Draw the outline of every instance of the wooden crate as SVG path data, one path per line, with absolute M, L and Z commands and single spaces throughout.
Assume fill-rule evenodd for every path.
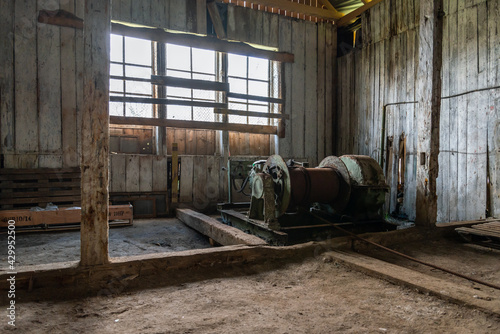
M 29 209 L 5 210 L 0 211 L 0 227 L 8 227 L 8 220 L 15 220 L 15 227 L 44 227 L 58 225 L 64 225 L 80 223 L 81 217 L 81 210 L 78 208 L 60 208 L 59 210 L 49 211 L 30 211 Z M 130 226 L 133 222 L 133 209 L 132 205 L 113 205 L 109 207 L 109 220 L 112 221 L 114 220 L 127 221 Z

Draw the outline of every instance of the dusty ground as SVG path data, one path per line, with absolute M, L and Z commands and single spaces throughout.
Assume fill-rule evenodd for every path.
M 109 229 L 109 248 L 111 257 L 126 256 L 204 248 L 211 247 L 207 237 L 188 227 L 178 220 L 173 218 L 167 219 L 147 219 L 135 220 L 133 226 L 113 227 Z M 72 261 L 78 261 L 80 257 L 80 231 L 60 232 L 16 233 L 16 256 L 17 266 Z M 7 268 L 7 234 L 0 234 L 0 270 Z
M 495 284 L 500 286 L 500 250 L 480 246 L 463 242 L 459 239 L 443 239 L 436 240 L 427 240 L 399 245 L 391 248 L 402 253 L 432 264 L 484 281 Z M 463 284 L 478 289 L 484 289 L 484 287 L 477 284 L 447 273 L 405 259 L 382 250 L 372 249 L 368 252 L 361 252 L 373 257 L 433 276 L 451 280 L 459 284 Z
M 18 303 L 17 324 L 14 330 L 1 323 L 6 332 L 29 333 L 223 333 L 479 333 L 500 333 L 500 319 L 469 308 L 459 306 L 375 279 L 332 262 L 326 263 L 320 258 L 314 258 L 300 264 L 289 265 L 282 269 L 243 277 L 217 279 L 168 287 L 126 293 L 116 296 L 99 296 L 76 301 Z

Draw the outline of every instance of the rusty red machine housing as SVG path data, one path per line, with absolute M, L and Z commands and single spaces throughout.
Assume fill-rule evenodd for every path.
M 330 156 L 326 158 L 315 168 L 306 168 L 291 161 L 287 163 L 278 155 L 272 155 L 266 162 L 261 172 L 255 173 L 251 182 L 252 186 L 252 197 L 249 214 L 249 218 L 264 220 L 269 226 L 277 225 L 272 222 L 286 213 L 291 213 L 301 209 L 309 209 L 313 206 L 330 213 L 338 215 L 347 215 L 354 220 L 373 219 L 380 216 L 379 212 L 385 201 L 385 194 L 389 188 L 385 181 L 382 169 L 375 160 L 370 157 L 360 155 Z

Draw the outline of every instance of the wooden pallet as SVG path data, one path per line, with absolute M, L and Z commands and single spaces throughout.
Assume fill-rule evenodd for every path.
M 0 169 L 0 228 L 7 228 L 9 220 L 14 220 L 16 228 L 45 230 L 50 229 L 78 229 L 81 218 L 80 204 L 81 200 L 81 175 L 80 168 L 41 168 L 39 169 Z M 109 214 L 110 225 L 133 225 L 133 210 L 132 205 L 110 205 Z M 48 211 L 33 211 L 30 209 L 37 206 L 44 209 L 49 202 L 58 206 L 58 210 Z
M 491 222 L 474 225 L 470 227 L 461 227 L 455 229 L 465 240 L 471 242 L 476 243 L 490 247 L 500 249 L 500 221 L 493 221 Z
M 68 206 L 79 206 L 81 195 L 80 184 L 81 174 L 79 168 L 42 168 L 38 169 L 0 169 L 0 209 L 30 208 L 35 206 L 39 206 L 43 208 L 49 203 Z

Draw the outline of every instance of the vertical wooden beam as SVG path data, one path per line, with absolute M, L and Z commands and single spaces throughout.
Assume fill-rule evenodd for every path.
M 84 266 L 105 264 L 109 262 L 108 245 L 108 202 L 109 194 L 108 190 L 109 148 L 109 62 L 110 40 L 110 0 L 85 0 L 84 50 L 84 67 L 83 71 L 84 93 L 82 117 L 81 200 L 82 215 L 81 222 L 81 260 L 80 265 Z
M 420 4 L 419 51 L 419 60 L 417 76 L 416 98 L 418 102 L 417 113 L 417 123 L 418 135 L 417 148 L 418 152 L 417 169 L 417 190 L 416 213 L 416 224 L 428 228 L 435 226 L 437 215 L 437 180 L 439 168 L 438 164 L 441 86 L 442 44 L 443 31 L 442 20 L 438 15 L 442 10 L 443 0 L 421 0 Z

